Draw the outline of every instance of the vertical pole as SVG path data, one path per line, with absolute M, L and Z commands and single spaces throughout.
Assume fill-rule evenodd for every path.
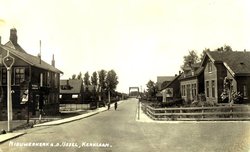
M 140 100 L 138 100 L 138 120 L 140 120 Z
M 10 76 L 11 69 L 9 68 L 7 68 L 7 96 L 8 104 L 7 103 L 8 110 L 8 132 L 12 131 L 11 130 L 12 113 L 12 107 L 11 92 L 11 74 Z
M 30 118 L 29 113 L 29 108 L 30 102 L 31 100 L 30 99 L 31 95 L 30 97 L 31 92 L 30 94 L 31 89 L 30 80 L 28 83 L 28 98 L 27 111 L 28 112 L 27 117 L 27 124 L 29 124 L 29 116 Z
M 110 89 L 108 92 L 109 103 L 110 105 Z

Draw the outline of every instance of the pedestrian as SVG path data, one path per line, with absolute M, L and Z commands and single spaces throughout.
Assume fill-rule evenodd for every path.
M 110 103 L 108 101 L 108 111 L 110 108 Z
M 117 102 L 115 102 L 114 107 L 116 111 L 117 108 Z

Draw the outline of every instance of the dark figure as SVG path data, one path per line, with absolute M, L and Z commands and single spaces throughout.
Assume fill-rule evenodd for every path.
M 110 103 L 108 103 L 108 111 L 110 108 Z
M 115 102 L 114 107 L 116 111 L 117 108 L 117 102 Z

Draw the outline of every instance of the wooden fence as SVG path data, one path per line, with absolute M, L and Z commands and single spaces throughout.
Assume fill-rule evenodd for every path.
M 82 110 L 86 110 L 90 109 L 90 104 L 60 104 L 60 111 L 71 111 Z
M 229 120 L 250 120 L 250 106 L 246 105 L 236 105 L 228 106 L 230 105 L 225 106 L 205 107 L 190 107 L 170 108 L 154 108 L 148 105 L 142 103 L 141 106 L 142 111 L 154 120 L 165 120 L 169 121 L 170 120 L 174 121 L 175 120 L 181 120 L 190 121 L 194 120 L 199 121 L 210 121 Z

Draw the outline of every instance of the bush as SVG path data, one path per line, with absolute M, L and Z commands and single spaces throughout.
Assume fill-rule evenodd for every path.
M 174 99 L 170 101 L 169 101 L 162 103 L 164 102 L 161 103 L 161 107 L 178 107 L 182 106 L 184 102 L 183 99 Z

